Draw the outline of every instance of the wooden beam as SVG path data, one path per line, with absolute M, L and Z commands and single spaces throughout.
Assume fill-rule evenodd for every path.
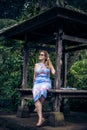
M 30 33 L 36 36 L 40 36 L 45 38 L 46 37 L 50 37 L 50 35 L 43 33 L 35 32 Z
M 78 46 L 70 48 L 65 49 L 64 51 L 65 53 L 73 51 L 75 51 L 87 49 L 87 45 L 83 45 L 85 46 Z
M 28 48 L 40 50 L 42 49 L 43 50 L 47 50 L 52 52 L 53 50 L 55 53 L 55 48 L 53 47 L 42 46 L 44 45 L 40 46 L 42 45 L 30 45 L 30 47 Z
M 53 51 L 55 52 L 55 48 L 53 47 L 47 47 L 47 44 L 46 46 L 38 45 L 34 44 L 36 45 L 30 45 L 30 47 L 28 48 L 35 49 L 40 50 L 40 49 L 44 50 Z M 79 46 L 81 45 L 70 48 L 72 47 L 69 48 L 68 46 L 68 48 L 63 50 L 64 53 L 71 52 L 71 51 L 75 51 L 87 49 L 87 45 L 82 46 L 84 45 Z M 63 44 L 63 46 L 64 46 L 64 45 Z
M 71 41 L 74 42 L 87 44 L 87 39 L 76 37 L 75 36 L 63 35 L 62 39 L 63 37 L 63 40 Z
M 85 98 L 86 97 L 87 99 L 87 90 L 78 90 L 74 88 L 67 88 L 69 89 L 65 88 L 67 89 L 54 90 L 56 89 L 50 89 L 48 92 L 48 94 L 52 94 L 57 95 L 55 94 L 60 95 L 63 97 L 69 97 L 67 98 L 72 97 L 78 97 L 79 98 L 80 97 Z M 27 88 L 25 89 L 17 89 L 17 91 L 19 91 L 23 97 L 24 95 L 27 96 L 31 96 L 32 94 L 32 89 Z M 75 90 L 74 91 L 74 89 L 75 89 Z
M 56 40 L 52 37 L 54 36 L 50 36 L 46 37 L 42 37 L 44 38 L 40 37 L 38 38 L 40 39 L 32 40 L 31 41 L 38 43 L 44 43 L 44 44 L 53 42 L 53 46 L 54 44 L 54 40 Z

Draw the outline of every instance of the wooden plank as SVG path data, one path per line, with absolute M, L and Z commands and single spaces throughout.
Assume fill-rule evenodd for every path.
M 59 95 L 64 98 L 68 98 L 66 97 L 70 98 L 73 97 L 73 98 L 77 97 L 78 98 L 86 98 L 87 96 L 87 90 L 73 90 L 73 87 L 72 89 L 68 90 L 70 89 L 66 90 L 68 89 L 64 90 L 60 89 L 56 90 L 55 89 L 51 89 L 48 91 L 48 95 L 51 94 L 53 94 L 53 96 L 58 95 Z M 16 90 L 19 91 L 22 95 L 24 97 L 27 99 L 32 96 L 32 89 L 31 89 L 25 88 L 27 89 L 20 89 Z
M 32 95 L 32 89 L 26 88 L 20 88 L 22 89 L 17 89 L 17 91 L 18 91 L 23 95 L 21 96 L 26 95 Z
M 59 94 L 67 94 L 65 93 L 74 94 L 81 94 L 79 93 L 87 94 L 87 90 L 74 90 L 74 88 L 71 88 L 67 89 L 67 88 L 63 90 L 62 88 L 58 90 L 50 89 L 48 92 L 56 94 L 56 93 Z
M 60 94 L 65 93 L 74 93 L 72 94 L 77 93 L 77 94 L 80 93 L 87 94 L 87 90 L 78 90 L 74 88 L 67 88 L 69 89 L 65 88 L 64 89 L 60 88 L 62 89 L 52 89 L 48 90 L 48 93 L 54 93 L 54 94 L 56 93 Z M 32 94 L 32 89 L 28 88 L 22 88 L 24 89 L 20 88 L 22 89 L 17 89 L 17 91 L 23 92 L 27 93 L 25 92 L 28 92 Z M 75 90 L 74 91 L 74 89 L 75 89 Z
M 40 49 L 44 50 L 47 50 L 53 52 L 51 51 L 55 52 L 55 48 L 53 47 L 42 46 L 44 45 L 40 46 L 42 45 L 30 45 L 30 48 L 33 49 L 42 50 Z
M 31 42 L 42 43 L 44 44 L 53 42 L 52 44 L 54 45 L 54 37 L 50 35 L 46 36 L 48 35 L 44 36 L 42 36 L 46 34 L 41 33 L 41 34 L 41 35 L 37 34 L 39 35 L 34 34 L 30 35 L 32 34 L 28 34 L 31 38 Z
M 73 98 L 77 99 L 75 98 L 82 99 L 87 99 L 87 94 L 85 95 L 79 94 L 81 95 L 63 95 L 60 97 L 65 98 L 70 98 L 68 99 L 72 98 L 71 99 Z
M 68 48 L 64 50 L 65 53 L 72 52 L 70 51 L 75 51 L 87 49 L 87 45 L 83 45 L 85 46 L 77 46 L 72 48 Z
M 63 37 L 63 40 L 71 41 L 74 42 L 87 44 L 87 39 L 76 37 L 75 36 L 63 35 L 62 39 Z

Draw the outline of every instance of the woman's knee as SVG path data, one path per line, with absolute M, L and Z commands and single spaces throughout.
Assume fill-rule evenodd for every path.
M 40 101 L 42 104 L 45 100 L 44 96 L 41 96 Z
M 41 105 L 40 100 L 38 100 L 35 102 L 35 106 L 38 107 Z

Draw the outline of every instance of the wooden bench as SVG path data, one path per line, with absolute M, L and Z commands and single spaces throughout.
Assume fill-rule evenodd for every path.
M 48 91 L 48 95 L 47 96 L 48 100 L 46 100 L 47 102 L 51 101 L 52 97 L 53 99 L 52 104 L 53 108 L 55 104 L 55 99 L 57 95 L 59 100 L 60 100 L 61 104 L 60 104 L 62 107 L 63 112 L 57 111 L 56 112 L 54 108 L 53 111 L 49 111 L 49 112 L 46 118 L 50 117 L 49 118 L 48 121 L 49 121 L 51 125 L 53 121 L 54 122 L 54 126 L 55 124 L 54 120 L 52 120 L 54 121 L 50 120 L 51 118 L 56 120 L 56 116 L 58 113 L 58 120 L 56 121 L 58 125 L 60 122 L 64 122 L 64 112 L 66 113 L 68 111 L 67 102 L 66 103 L 67 98 L 79 98 L 86 99 L 87 97 L 87 90 L 82 90 L 66 89 L 62 89 L 62 88 L 58 90 L 52 89 Z M 27 88 L 25 89 L 18 89 L 19 93 L 20 91 L 21 97 L 21 106 L 18 107 L 17 116 L 18 117 L 24 118 L 25 117 L 29 117 L 33 114 L 35 113 L 31 113 L 30 108 L 26 107 L 26 101 L 30 99 L 31 100 L 33 100 L 32 91 L 32 89 Z M 47 114 L 47 111 L 46 112 Z
M 76 90 L 71 88 L 69 89 L 70 88 L 66 89 L 68 88 L 62 89 L 62 88 L 58 90 L 52 89 L 48 91 L 48 97 L 52 98 L 53 97 L 58 96 L 60 100 L 67 98 L 87 98 L 87 90 Z M 24 107 L 25 103 L 26 105 L 26 100 L 31 99 L 33 99 L 32 93 L 32 89 L 27 89 L 29 88 L 25 89 L 21 89 L 17 90 L 21 93 L 21 107 Z
M 72 97 L 70 98 L 74 97 L 73 98 L 77 97 L 78 98 L 83 98 L 81 97 L 86 98 L 87 98 L 87 90 L 76 90 L 78 89 L 75 90 L 71 88 L 70 89 L 64 88 L 66 89 L 58 89 L 60 90 L 50 89 L 48 92 L 48 94 L 52 93 L 54 96 L 54 94 L 58 95 L 62 95 L 60 96 L 65 98 Z M 32 95 L 32 89 L 27 89 L 29 88 L 25 89 L 18 89 L 18 90 L 21 94 L 23 96 L 27 96 L 27 97 L 31 95 Z

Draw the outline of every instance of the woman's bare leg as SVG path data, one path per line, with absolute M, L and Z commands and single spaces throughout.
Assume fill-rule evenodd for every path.
M 41 98 L 38 100 L 41 102 L 42 106 L 43 104 L 45 100 L 45 99 L 42 95 Z M 34 112 L 37 112 L 37 108 L 35 106 Z
M 41 95 L 40 101 L 43 106 L 44 100 L 45 102 L 45 98 L 42 96 Z
M 38 117 L 39 117 L 38 121 L 37 126 L 40 126 L 42 123 L 43 118 L 42 113 L 42 102 L 41 104 L 40 100 L 39 100 L 35 102 L 35 106 L 37 110 Z

